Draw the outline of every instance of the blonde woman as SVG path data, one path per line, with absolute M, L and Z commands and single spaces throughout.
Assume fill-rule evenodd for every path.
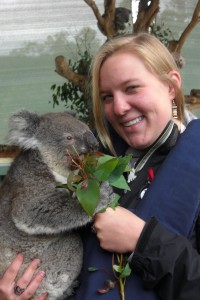
M 83 270 L 81 276 L 81 285 L 76 295 L 71 299 L 121 299 L 118 285 L 111 289 L 105 285 L 106 280 L 117 281 L 112 275 L 113 253 L 122 253 L 128 260 L 132 269 L 132 274 L 126 279 L 125 290 L 125 300 L 133 300 L 163 299 L 167 300 L 188 299 L 200 299 L 200 257 L 197 251 L 198 245 L 198 231 L 194 225 L 197 221 L 200 203 L 198 177 L 200 169 L 197 165 L 200 145 L 199 140 L 200 125 L 198 120 L 193 121 L 186 129 L 187 122 L 194 118 L 184 107 L 184 99 L 181 84 L 181 76 L 171 55 L 162 43 L 149 34 L 143 33 L 134 36 L 127 36 L 115 38 L 104 44 L 95 57 L 92 66 L 93 105 L 94 114 L 98 135 L 103 146 L 103 150 L 115 155 L 132 154 L 132 171 L 128 176 L 131 192 L 121 193 L 120 204 L 116 209 L 108 208 L 106 212 L 97 214 L 92 227 L 94 234 L 89 228 L 84 237 L 85 245 L 85 253 Z M 87 272 L 90 265 L 96 267 L 99 271 L 91 273 Z M 103 287 L 105 294 L 99 295 L 96 291 Z

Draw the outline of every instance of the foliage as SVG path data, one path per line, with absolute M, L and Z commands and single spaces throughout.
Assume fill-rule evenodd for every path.
M 77 85 L 67 79 L 63 85 L 58 85 L 54 84 L 50 87 L 53 92 L 52 98 L 53 102 L 53 107 L 58 106 L 60 102 L 63 102 L 65 107 L 69 110 L 75 111 L 80 119 L 88 123 L 89 115 L 91 108 L 91 101 L 89 79 L 86 83 L 86 86 Z M 91 62 L 93 55 L 97 50 L 100 46 L 101 42 L 96 36 L 96 31 L 88 27 L 83 29 L 75 36 L 74 41 L 67 41 L 66 44 L 67 51 L 72 51 L 69 55 L 71 58 L 68 62 L 70 69 L 78 74 L 89 76 L 89 70 Z
M 119 254 L 113 253 L 112 258 L 112 266 L 115 279 L 114 281 L 110 279 L 106 280 L 103 287 L 97 290 L 98 294 L 103 294 L 107 293 L 115 287 L 118 282 L 119 286 L 121 300 L 125 300 L 125 286 L 127 277 L 131 276 L 132 270 L 126 257 L 122 254 Z M 107 271 L 105 270 L 99 269 L 95 267 L 90 267 L 89 266 L 88 271 L 92 272 L 103 271 Z M 114 261 L 117 260 L 117 262 Z
M 172 31 L 168 28 L 165 27 L 164 23 L 159 24 L 159 25 L 155 23 L 151 27 L 150 25 L 150 30 L 151 34 L 155 36 L 167 47 L 170 40 L 173 40 L 173 36 Z
M 113 266 L 114 273 L 116 278 L 119 283 L 120 287 L 120 291 L 121 299 L 124 300 L 125 300 L 125 294 L 124 290 L 126 281 L 126 278 L 131 275 L 132 269 L 131 269 L 129 264 L 126 260 L 123 254 L 116 254 L 117 259 L 117 265 L 116 263 L 115 265 L 113 261 Z M 114 260 L 114 256 L 115 254 L 113 254 L 113 258 Z
M 77 85 L 76 85 L 72 82 L 68 80 L 62 85 L 58 85 L 54 84 L 50 87 L 53 92 L 53 108 L 57 105 L 59 105 L 59 101 L 65 102 L 65 107 L 70 110 L 72 111 L 76 111 L 77 115 L 83 120 L 87 122 L 89 113 L 89 104 L 91 101 L 90 94 L 88 89 L 84 90 L 83 90 L 81 86 Z M 69 65 L 72 70 L 77 73 L 84 75 L 88 75 L 92 57 L 91 57 L 90 53 L 86 50 L 83 54 L 79 52 L 80 57 L 77 61 L 73 62 L 69 59 Z
M 120 189 L 130 190 L 123 175 L 124 172 L 130 171 L 130 168 L 128 164 L 132 156 L 130 155 L 123 157 L 115 157 L 98 152 L 95 152 L 86 154 L 82 159 L 79 155 L 76 162 L 68 152 L 68 155 L 74 169 L 69 175 L 67 179 L 67 184 L 61 186 L 66 188 L 70 191 L 74 193 L 75 192 L 78 199 L 83 208 L 88 215 L 92 216 L 94 213 L 98 203 L 100 199 L 100 187 L 103 182 L 107 181 L 110 186 L 116 187 Z M 108 205 L 114 208 L 118 203 L 119 196 L 115 195 L 114 201 Z
M 97 207 L 100 197 L 100 190 L 102 183 L 107 182 L 111 186 L 126 190 L 130 190 L 130 189 L 124 177 L 123 173 L 132 171 L 129 165 L 132 156 L 128 155 L 123 157 L 115 157 L 98 152 L 94 152 L 83 155 L 83 158 L 78 155 L 78 159 L 74 160 L 69 152 L 68 155 L 74 169 L 69 175 L 67 179 L 67 184 L 59 186 L 68 189 L 71 193 L 75 193 L 82 207 L 88 215 L 93 216 Z M 121 299 L 125 300 L 124 290 L 126 279 L 131 273 L 131 269 L 126 259 L 123 255 L 113 254 L 113 259 L 112 264 L 116 282 L 108 280 L 105 286 L 97 291 L 102 294 L 107 292 L 114 287 L 117 281 L 119 283 Z M 107 206 L 114 208 L 118 205 L 119 195 L 115 194 L 113 201 Z M 94 267 L 90 267 L 88 271 L 93 272 L 98 271 L 98 269 Z M 116 255 L 117 261 L 115 264 L 115 256 Z M 101 210 L 102 213 L 106 208 L 106 207 Z

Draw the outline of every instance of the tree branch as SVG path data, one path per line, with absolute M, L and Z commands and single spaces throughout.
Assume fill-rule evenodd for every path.
M 66 79 L 67 79 L 72 82 L 76 85 L 78 85 L 84 89 L 86 84 L 87 77 L 86 75 L 82 75 L 75 72 L 69 67 L 68 63 L 65 58 L 65 57 L 60 55 L 55 58 L 55 62 L 56 70 L 55 70 L 58 74 Z
M 116 1 L 114 0 L 105 0 L 104 3 L 105 12 L 104 13 L 104 18 L 103 16 L 105 23 L 105 31 L 108 38 L 110 38 L 116 35 L 117 31 L 115 27 L 115 5 Z
M 104 27 L 104 18 L 102 17 L 96 4 L 93 0 L 84 0 L 88 6 L 90 6 L 99 24 L 99 27 L 100 25 L 103 29 Z
M 150 6 L 144 7 L 143 8 L 142 1 L 140 1 L 139 8 L 138 12 L 137 19 L 133 27 L 133 32 L 136 33 L 143 31 L 147 31 L 152 22 L 155 18 L 156 15 L 159 11 L 159 7 L 160 1 L 158 0 L 151 0 Z
M 194 28 L 200 21 L 200 15 L 199 17 L 200 11 L 200 0 L 198 0 L 196 7 L 193 14 L 192 18 L 190 22 L 185 29 L 181 35 L 178 41 L 174 41 L 174 40 L 169 42 L 168 48 L 170 52 L 175 52 L 180 53 L 183 46 L 188 36 Z
M 196 109 L 200 108 L 200 103 L 194 103 L 196 104 L 192 104 L 186 105 L 186 108 L 191 111 L 195 109 Z
M 192 110 L 198 108 L 200 108 L 200 89 L 193 89 L 190 91 L 190 95 L 186 95 L 185 98 L 185 102 L 187 109 Z
M 100 30 L 108 39 L 116 35 L 117 34 L 117 30 L 115 26 L 115 0 L 104 0 L 104 13 L 101 17 L 101 15 L 98 8 L 96 4 L 93 0 L 84 0 L 91 8 L 92 9 L 97 20 L 98 26 Z

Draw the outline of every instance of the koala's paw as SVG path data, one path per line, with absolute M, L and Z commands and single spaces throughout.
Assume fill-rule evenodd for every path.
M 101 184 L 100 189 L 100 199 L 98 204 L 97 207 L 96 211 L 99 211 L 107 207 L 107 205 L 111 203 L 114 199 L 115 195 L 114 196 L 113 188 L 109 185 L 108 181 L 105 181 L 105 182 Z

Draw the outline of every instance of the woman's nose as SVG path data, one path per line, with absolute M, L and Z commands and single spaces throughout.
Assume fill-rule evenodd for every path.
M 113 110 L 116 115 L 120 115 L 121 116 L 127 113 L 127 112 L 130 108 L 130 106 L 128 102 L 127 102 L 125 97 L 121 95 L 122 96 L 118 95 L 120 96 L 116 96 L 114 97 L 113 106 Z

